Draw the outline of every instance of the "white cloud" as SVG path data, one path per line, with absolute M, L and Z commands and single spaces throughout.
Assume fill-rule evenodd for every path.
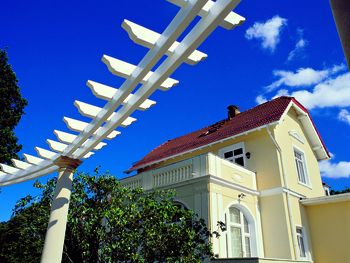
M 280 34 L 282 29 L 287 23 L 287 19 L 281 17 L 277 15 L 263 23 L 257 22 L 251 27 L 247 29 L 245 36 L 248 39 L 260 39 L 262 42 L 262 46 L 264 49 L 268 49 L 273 52 L 274 52 L 275 49 L 280 40 Z
M 350 112 L 348 110 L 344 109 L 343 109 L 339 112 L 338 117 L 338 119 L 344 122 L 345 122 L 350 125 Z
M 283 85 L 291 87 L 297 87 L 308 86 L 312 85 L 317 84 L 334 74 L 338 73 L 340 71 L 345 69 L 345 64 L 336 65 L 331 68 L 322 70 L 317 70 L 310 68 L 300 68 L 294 72 L 292 71 L 277 70 L 273 71 L 273 76 L 280 78 L 265 88 L 269 92 Z
M 331 107 L 350 107 L 350 73 L 345 73 L 333 78 L 329 79 L 323 82 L 318 84 L 314 87 L 312 91 L 305 90 L 295 91 L 289 95 L 292 96 L 299 100 L 303 105 L 309 109 Z
M 298 30 L 297 32 L 298 36 L 298 40 L 296 44 L 294 49 L 289 53 L 288 58 L 287 60 L 290 61 L 294 59 L 297 56 L 301 54 L 307 44 L 307 42 L 303 37 L 303 30 L 299 29 Z
M 266 102 L 267 102 L 266 96 L 265 98 L 263 95 L 258 95 L 260 96 L 257 96 L 255 100 L 257 104 L 262 104 Z
M 320 173 L 321 171 L 321 176 L 334 179 L 339 178 L 349 178 L 350 176 L 350 162 L 341 161 L 341 162 L 336 163 L 332 163 L 332 162 L 328 160 L 326 161 L 322 161 L 319 163 Z

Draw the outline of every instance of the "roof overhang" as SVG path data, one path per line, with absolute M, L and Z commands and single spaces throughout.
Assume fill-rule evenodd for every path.
M 194 148 L 190 150 L 186 151 L 173 155 L 160 159 L 150 162 L 144 164 L 139 166 L 134 167 L 124 172 L 126 173 L 130 173 L 133 171 L 138 170 L 143 168 L 175 158 L 187 154 L 206 148 L 210 147 L 216 144 L 222 143 L 228 140 L 230 140 L 240 136 L 246 135 L 256 131 L 259 131 L 267 127 L 270 127 L 279 124 L 279 121 L 277 121 L 269 124 L 258 127 L 245 132 L 234 135 L 208 144 L 198 147 Z
M 298 115 L 298 118 L 300 122 L 304 129 L 306 136 L 307 136 L 312 148 L 318 160 L 325 160 L 330 158 L 330 155 L 320 135 L 315 126 L 307 109 L 304 108 L 297 100 L 293 99 L 290 103 L 289 107 L 286 110 L 284 114 L 281 119 L 282 120 L 292 107 L 295 109 Z
M 350 69 L 350 1 L 348 0 L 330 0 L 332 10 L 334 19 L 335 19 L 336 24 L 338 33 L 341 40 L 342 45 L 347 61 L 349 69 Z
M 325 196 L 313 198 L 309 198 L 301 200 L 301 202 L 302 204 L 307 206 L 318 205 L 333 203 L 343 202 L 346 201 L 350 201 L 350 193 L 344 193 L 346 194 L 333 195 L 329 196 Z

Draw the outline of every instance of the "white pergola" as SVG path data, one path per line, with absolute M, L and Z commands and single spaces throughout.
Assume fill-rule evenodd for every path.
M 240 0 L 219 0 L 215 1 L 207 0 L 166 0 L 180 7 L 179 12 L 161 34 L 127 20 L 123 21 L 122 28 L 126 31 L 133 42 L 149 49 L 141 61 L 136 65 L 105 55 L 101 58 L 113 75 L 126 79 L 118 89 L 88 79 L 87 85 L 96 97 L 106 101 L 105 107 L 101 108 L 88 103 L 76 100 L 74 104 L 82 115 L 91 118 L 90 123 L 67 117 L 63 118 L 68 128 L 77 134 L 57 130 L 53 131 L 59 141 L 47 140 L 50 150 L 35 147 L 38 156 L 23 154 L 25 161 L 13 159 L 13 166 L 1 164 L 0 179 L 0 186 L 4 186 L 22 182 L 59 171 L 55 195 L 52 205 L 49 224 L 45 240 L 42 262 L 61 262 L 73 171 L 80 163 L 84 159 L 88 158 L 107 144 L 104 140 L 111 140 L 120 134 L 117 127 L 126 127 L 137 120 L 130 115 L 137 110 L 146 110 L 157 102 L 147 99 L 158 89 L 165 91 L 178 84 L 177 80 L 170 78 L 171 74 L 183 63 L 194 65 L 207 58 L 207 54 L 197 50 L 198 46 L 219 26 L 228 29 L 232 29 L 243 23 L 245 19 L 232 11 L 238 4 Z M 176 41 L 184 32 L 189 28 L 189 32 L 180 42 Z M 202 17 L 192 28 L 192 23 L 197 16 Z M 164 56 L 168 57 L 161 61 Z

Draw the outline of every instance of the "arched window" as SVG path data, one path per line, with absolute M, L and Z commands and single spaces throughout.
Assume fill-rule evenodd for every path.
M 188 209 L 182 202 L 178 201 L 175 201 L 173 202 L 174 206 L 175 206 L 179 208 L 179 210 L 184 210 L 187 211 Z M 181 212 L 181 211 L 179 211 L 180 213 L 178 214 L 179 213 L 174 214 L 173 221 L 174 222 L 179 222 L 181 217 Z
M 242 211 L 235 207 L 230 207 L 229 210 L 228 231 L 229 243 L 228 241 L 230 251 L 231 253 L 230 257 L 236 258 L 245 257 L 251 257 L 251 230 L 248 221 L 242 212 Z

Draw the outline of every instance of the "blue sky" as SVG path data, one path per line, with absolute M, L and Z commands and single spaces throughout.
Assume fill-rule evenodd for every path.
M 231 31 L 219 27 L 198 49 L 208 54 L 208 58 L 195 66 L 183 65 L 171 76 L 180 81 L 180 85 L 166 92 L 158 91 L 150 97 L 158 103 L 148 111 L 132 114 L 139 120 L 122 131 L 122 135 L 112 141 L 107 141 L 108 145 L 80 166 L 83 171 L 91 171 L 98 165 L 119 177 L 124 176 L 122 172 L 156 146 L 165 141 L 225 118 L 227 105 L 234 104 L 245 110 L 279 94 L 286 94 L 295 96 L 310 109 L 315 123 L 334 158 L 330 161 L 321 164 L 324 180 L 337 190 L 350 185 L 350 157 L 347 150 L 350 140 L 350 78 L 332 17 L 328 1 L 309 0 L 261 1 L 241 1 L 235 11 L 247 19 L 245 24 Z M 138 63 L 148 50 L 134 44 L 120 26 L 124 18 L 161 33 L 179 9 L 165 0 L 110 1 L 106 0 L 94 1 L 7 1 L 2 1 L 0 21 L 0 47 L 7 47 L 10 61 L 17 75 L 23 95 L 29 102 L 26 112 L 15 131 L 25 153 L 35 155 L 34 146 L 47 148 L 46 139 L 55 139 L 53 129 L 68 131 L 62 119 L 66 116 L 89 121 L 79 115 L 73 103 L 76 99 L 100 106 L 104 106 L 104 101 L 95 98 L 85 84 L 88 78 L 117 88 L 123 80 L 112 75 L 101 61 L 102 54 L 106 54 L 134 64 Z M 8 219 L 16 200 L 30 193 L 36 194 L 32 187 L 33 180 L 24 183 L 3 188 L 0 194 L 0 221 Z M 40 180 L 46 181 L 51 175 Z

